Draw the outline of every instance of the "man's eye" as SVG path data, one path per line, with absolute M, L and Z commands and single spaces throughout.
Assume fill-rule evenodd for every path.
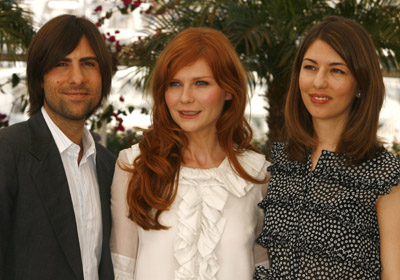
M 67 66 L 67 63 L 63 62 L 60 62 L 56 64 L 55 67 L 58 67 Z
M 90 61 L 86 61 L 82 63 L 86 66 L 92 66 L 92 67 L 97 65 L 95 64 L 97 63 Z

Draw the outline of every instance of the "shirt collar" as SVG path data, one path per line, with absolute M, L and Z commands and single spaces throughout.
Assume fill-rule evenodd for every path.
M 52 120 L 42 105 L 41 110 L 47 126 L 48 126 L 57 146 L 60 153 L 61 154 L 72 146 L 78 146 L 70 140 L 60 129 Z M 96 151 L 95 144 L 94 140 L 88 129 L 84 127 L 82 138 L 82 141 L 84 153 L 82 159 L 85 159 L 92 155 L 96 156 Z

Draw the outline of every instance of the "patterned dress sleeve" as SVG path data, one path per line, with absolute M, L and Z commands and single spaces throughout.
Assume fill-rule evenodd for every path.
M 253 250 L 254 252 L 254 257 L 257 275 L 260 271 L 269 268 L 269 254 L 268 249 L 255 242 Z M 257 222 L 256 237 L 257 237 L 261 234 L 264 222 L 264 214 L 263 210 L 259 207 L 258 224 Z M 260 185 L 261 190 L 260 195 L 260 201 L 263 199 L 266 194 L 268 186 L 268 182 L 267 184 Z M 269 172 L 267 175 L 267 167 L 271 165 L 271 163 L 270 162 L 265 160 L 263 165 L 262 170 L 263 175 L 268 177 L 269 179 Z
M 256 267 L 261 266 L 268 268 L 269 266 L 269 256 L 268 249 L 255 242 L 253 250 L 254 252 L 254 258 Z M 264 214 L 261 208 L 259 209 L 258 222 L 256 232 L 256 237 L 258 237 L 261 233 L 263 227 L 264 221 Z M 262 188 L 266 187 L 268 187 L 263 185 Z M 259 199 L 262 200 L 262 198 Z
M 126 194 L 131 174 L 130 172 L 124 170 L 125 167 L 131 167 L 129 166 L 133 161 L 134 156 L 132 152 L 136 149 L 133 148 L 121 151 L 118 158 L 115 170 L 113 182 L 111 190 L 111 202 L 112 224 L 111 240 L 110 244 L 115 275 L 116 280 L 134 280 L 134 272 L 138 243 L 138 225 L 128 218 L 128 207 L 126 198 Z

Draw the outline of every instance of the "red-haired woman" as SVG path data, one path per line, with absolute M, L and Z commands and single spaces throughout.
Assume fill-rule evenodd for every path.
M 286 279 L 290 280 L 327 279 L 400 279 L 400 170 L 400 162 L 384 149 L 377 137 L 379 114 L 384 98 L 384 84 L 375 48 L 372 41 L 364 28 L 353 20 L 333 16 L 327 18 L 309 31 L 299 48 L 292 70 L 292 78 L 286 102 L 285 121 L 288 137 L 287 144 L 277 143 L 272 150 L 273 163 L 268 169 L 271 173 L 267 197 L 260 203 L 266 214 L 264 228 L 258 242 L 270 250 L 271 266 L 265 278 L 260 275 L 255 279 Z
M 235 51 L 227 38 L 220 32 L 207 28 L 189 28 L 179 34 L 169 43 L 160 56 L 153 72 L 151 88 L 153 96 L 153 126 L 144 132 L 144 137 L 139 144 L 121 152 L 119 158 L 112 188 L 112 208 L 113 226 L 111 246 L 115 271 L 117 279 L 156 280 L 225 279 L 252 279 L 255 263 L 267 262 L 268 256 L 260 245 L 258 254 L 254 248 L 257 231 L 262 228 L 263 215 L 256 203 L 262 199 L 262 190 L 266 188 L 266 168 L 268 164 L 263 155 L 255 151 L 250 143 L 252 132 L 244 116 L 247 94 L 245 72 Z

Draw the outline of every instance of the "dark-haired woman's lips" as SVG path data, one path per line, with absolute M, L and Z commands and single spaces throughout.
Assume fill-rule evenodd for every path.
M 312 103 L 317 104 L 324 104 L 329 102 L 329 101 L 333 99 L 329 96 L 324 94 L 311 94 L 309 95 Z

